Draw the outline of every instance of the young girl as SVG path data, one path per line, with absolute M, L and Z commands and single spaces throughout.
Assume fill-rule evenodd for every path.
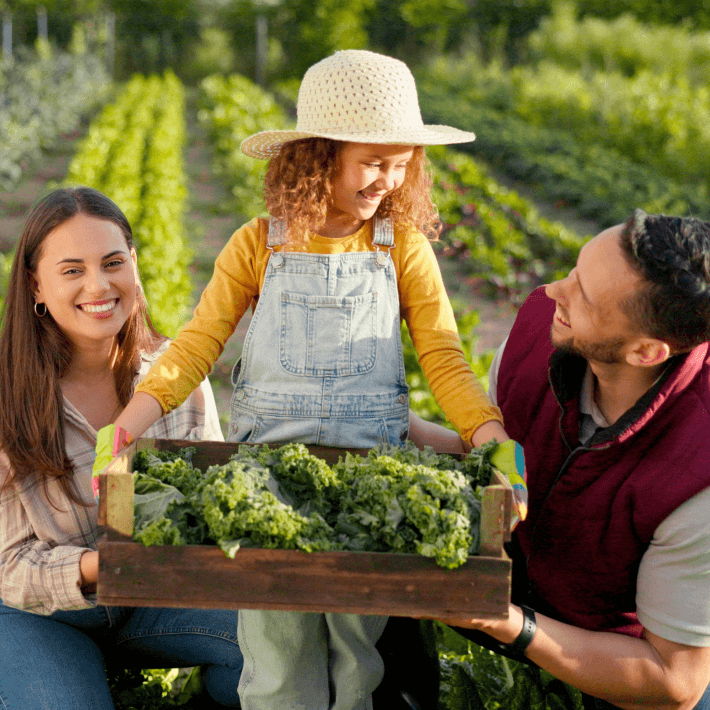
M 256 219 L 235 232 L 219 257 L 193 318 L 148 375 L 117 423 L 135 437 L 157 418 L 178 404 L 210 370 L 249 304 L 255 308 L 240 360 L 234 368 L 229 441 L 277 443 L 292 441 L 342 447 L 371 447 L 381 442 L 400 443 L 408 437 L 409 409 L 400 335 L 400 318 L 406 320 L 424 371 L 438 401 L 463 438 L 475 446 L 493 438 L 506 440 L 499 410 L 490 403 L 463 356 L 454 318 L 428 238 L 436 238 L 440 225 L 432 202 L 423 146 L 472 141 L 475 135 L 444 126 L 423 125 L 412 75 L 401 61 L 365 51 L 347 50 L 326 58 L 309 69 L 299 90 L 297 130 L 260 132 L 241 143 L 244 154 L 269 160 L 264 193 L 270 219 Z M 245 709 L 365 710 L 372 707 L 371 694 L 382 678 L 382 662 L 374 647 L 387 619 L 349 615 L 251 611 L 240 613 L 240 641 L 246 661 L 239 694 Z
M 130 226 L 120 209 L 104 195 L 89 188 L 57 189 L 40 201 L 30 213 L 16 249 L 0 332 L 0 530 L 0 706 L 4 708 L 83 710 L 114 710 L 104 665 L 105 656 L 126 667 L 205 666 L 206 689 L 224 707 L 239 707 L 236 688 L 243 664 L 237 638 L 237 613 L 194 609 L 125 608 L 96 606 L 95 589 L 98 573 L 96 507 L 90 486 L 97 432 L 113 420 L 130 398 L 135 384 L 156 359 L 166 340 L 152 328 L 138 274 Z M 163 438 L 222 439 L 210 383 L 203 381 L 181 406 L 152 428 L 150 435 Z

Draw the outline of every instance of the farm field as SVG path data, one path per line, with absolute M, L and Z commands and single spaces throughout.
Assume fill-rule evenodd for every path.
M 648 24 L 629 15 L 614 18 L 578 17 L 572 5 L 559 4 L 519 43 L 515 57 L 476 43 L 422 58 L 414 69 L 424 122 L 454 125 L 478 134 L 474 143 L 428 150 L 443 230 L 435 248 L 470 365 L 484 382 L 492 353 L 503 342 L 525 297 L 536 287 L 567 274 L 586 239 L 606 227 L 623 221 L 634 208 L 710 219 L 710 89 L 710 33 L 678 25 Z M 266 164 L 241 155 L 239 142 L 256 131 L 293 127 L 297 81 L 291 77 L 262 86 L 229 66 L 215 72 L 216 61 L 191 73 L 178 66 L 110 78 L 97 57 L 81 52 L 54 53 L 42 46 L 19 53 L 15 67 L 0 72 L 0 127 L 7 129 L 0 139 L 0 303 L 14 246 L 26 214 L 40 196 L 57 185 L 88 184 L 105 192 L 123 208 L 133 225 L 142 280 L 157 328 L 171 337 L 184 325 L 210 277 L 215 258 L 236 228 L 264 211 L 259 192 Z M 440 710 L 581 709 L 579 694 L 553 678 L 474 646 L 456 633 L 438 626 L 442 689 Z M 233 364 L 239 357 L 250 319 L 245 315 L 210 375 L 223 430 L 227 430 Z M 444 423 L 443 414 L 427 388 L 406 330 L 402 327 L 412 408 L 427 419 Z M 147 671 L 144 676 L 154 698 L 188 674 L 178 669 Z M 147 708 L 127 701 L 118 710 Z M 37 100 L 22 103 L 18 97 L 29 95 Z

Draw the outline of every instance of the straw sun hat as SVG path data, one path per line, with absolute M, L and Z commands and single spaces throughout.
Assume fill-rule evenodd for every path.
M 343 141 L 378 144 L 411 145 L 441 145 L 473 141 L 476 135 L 452 127 L 439 125 L 424 125 L 421 117 L 414 78 L 405 63 L 396 59 L 364 50 L 346 50 L 337 52 L 310 67 L 303 78 L 298 95 L 296 129 L 267 131 L 252 135 L 241 143 L 241 151 L 251 157 L 267 159 L 277 154 L 284 143 L 304 138 L 322 137 Z

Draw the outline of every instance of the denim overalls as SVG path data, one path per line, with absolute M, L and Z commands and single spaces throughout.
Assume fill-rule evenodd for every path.
M 400 331 L 399 300 L 394 265 L 387 250 L 395 246 L 391 221 L 374 217 L 373 240 L 379 251 L 330 254 L 274 252 L 272 248 L 285 242 L 282 223 L 270 219 L 268 245 L 272 252 L 267 266 L 263 288 L 244 343 L 243 354 L 232 375 L 234 390 L 231 403 L 229 441 L 268 443 L 302 442 L 316 445 L 363 448 L 386 442 L 398 444 L 406 439 L 408 428 L 408 389 L 405 378 Z
M 229 441 L 263 443 L 299 442 L 329 446 L 368 448 L 383 442 L 399 444 L 407 438 L 409 409 L 400 335 L 399 299 L 395 271 L 389 251 L 395 246 L 392 221 L 373 218 L 373 242 L 379 250 L 326 255 L 273 251 L 286 242 L 282 223 L 271 218 L 267 246 L 272 250 L 259 300 L 245 340 L 242 359 L 234 368 Z M 383 661 L 374 647 L 388 619 L 382 616 L 245 610 L 239 612 L 238 635 L 245 661 L 239 689 L 243 710 L 371 710 L 371 694 L 383 678 Z

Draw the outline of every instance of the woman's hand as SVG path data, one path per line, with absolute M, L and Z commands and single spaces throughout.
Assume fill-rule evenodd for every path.
M 88 551 L 83 553 L 80 559 L 80 569 L 81 581 L 80 586 L 83 591 L 93 591 L 92 587 L 97 583 L 98 577 L 98 566 L 99 556 L 97 551 Z

